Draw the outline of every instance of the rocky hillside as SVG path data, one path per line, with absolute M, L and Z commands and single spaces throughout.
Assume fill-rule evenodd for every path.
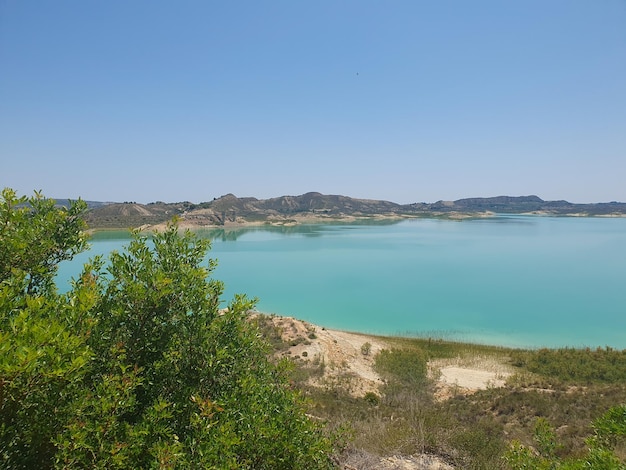
M 615 202 L 594 204 L 575 204 L 564 200 L 554 201 L 545 201 L 536 196 L 524 196 L 518 197 L 500 196 L 487 198 L 470 198 L 449 202 L 440 201 L 436 203 L 427 205 L 430 210 L 446 212 L 455 211 L 470 213 L 484 212 L 507 213 L 515 214 L 524 213 L 542 213 L 558 215 L 586 215 L 590 216 L 620 214 L 626 214 L 626 203 L 619 203 Z
M 565 201 L 545 201 L 536 196 L 476 198 L 461 199 L 454 201 L 440 201 L 433 203 L 417 203 L 403 205 L 387 201 L 359 199 L 338 195 L 324 195 L 314 191 L 298 196 L 284 196 L 267 199 L 258 199 L 251 197 L 240 198 L 232 194 L 225 195 L 208 202 L 194 204 L 190 202 L 170 203 L 157 202 L 144 205 L 131 202 L 93 206 L 88 213 L 87 221 L 91 228 L 122 228 L 160 225 L 177 215 L 186 226 L 222 226 L 231 224 L 257 222 L 290 223 L 332 220 L 352 220 L 356 218 L 389 217 L 447 217 L 476 216 L 491 213 L 509 213 L 514 214 L 527 213 L 561 215 L 604 216 L 626 215 L 626 203 L 575 204 Z
M 326 215 L 340 217 L 346 216 L 381 215 L 401 213 L 403 206 L 391 202 L 374 200 L 357 199 L 338 195 L 324 195 L 313 191 L 299 196 L 285 196 L 262 200 L 254 198 L 238 198 L 232 194 L 225 195 L 211 202 L 200 204 L 200 208 L 210 209 L 217 214 L 221 214 L 231 221 L 235 217 L 242 217 L 246 219 L 265 219 L 272 216 L 281 217 L 308 214 Z
M 262 200 L 250 197 L 239 198 L 232 194 L 228 194 L 209 202 L 194 204 L 188 202 L 169 204 L 160 202 L 144 205 L 130 202 L 110 204 L 92 209 L 88 212 L 87 221 L 91 228 L 124 227 L 136 227 L 163 223 L 177 215 L 187 226 L 221 226 L 233 223 L 260 222 L 294 222 L 306 219 L 342 219 L 350 217 L 361 217 L 410 215 L 415 214 L 414 208 L 385 201 L 359 199 L 335 195 L 323 195 L 319 193 L 308 193 L 300 196 L 285 196 Z
M 133 228 L 156 225 L 170 220 L 175 216 L 179 216 L 185 212 L 192 204 L 187 202 L 170 204 L 160 202 L 152 203 L 145 205 L 132 202 L 127 202 L 123 203 L 112 203 L 93 208 L 88 211 L 86 218 L 87 223 L 90 228 Z

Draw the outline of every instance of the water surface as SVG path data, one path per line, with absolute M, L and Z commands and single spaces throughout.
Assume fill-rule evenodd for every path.
M 258 227 L 241 230 L 217 230 L 200 232 L 213 239 L 212 257 L 220 262 L 213 276 L 227 283 L 226 301 L 236 292 L 259 298 L 258 310 L 297 317 L 326 327 L 382 334 L 408 334 L 512 346 L 606 346 L 626 348 L 626 219 L 533 217 L 501 215 L 493 218 L 457 221 L 426 219 L 364 225 L 308 225 L 292 227 Z M 79 272 L 80 266 L 89 256 L 121 249 L 128 241 L 126 234 L 104 232 L 93 238 L 91 251 L 62 266 L 58 282 L 63 283 Z

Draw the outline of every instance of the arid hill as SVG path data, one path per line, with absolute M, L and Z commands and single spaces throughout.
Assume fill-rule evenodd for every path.
M 192 204 L 187 202 L 179 203 L 168 203 L 158 202 L 145 205 L 132 202 L 125 202 L 123 203 L 112 203 L 97 207 L 89 210 L 86 217 L 87 224 L 91 228 L 135 228 L 145 226 L 151 226 L 160 224 L 184 213 Z
M 545 201 L 537 196 L 474 198 L 428 203 L 399 204 L 387 201 L 351 198 L 339 195 L 324 195 L 313 191 L 299 196 L 284 196 L 267 199 L 257 199 L 253 197 L 240 198 L 232 194 L 225 195 L 208 202 L 197 204 L 186 202 L 171 203 L 157 202 L 145 205 L 132 202 L 92 205 L 87 217 L 90 228 L 109 228 L 150 227 L 165 223 L 175 216 L 179 217 L 182 225 L 190 227 L 219 226 L 247 223 L 274 223 L 278 224 L 382 218 L 425 217 L 444 217 L 453 218 L 483 216 L 495 213 L 594 216 L 622 216 L 626 214 L 626 203 L 615 202 L 594 204 L 576 204 L 565 201 Z

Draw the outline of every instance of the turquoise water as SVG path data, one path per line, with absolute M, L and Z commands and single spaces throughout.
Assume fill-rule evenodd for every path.
M 297 317 L 326 327 L 381 334 L 407 334 L 511 346 L 609 346 L 626 349 L 626 219 L 564 218 L 501 215 L 493 218 L 458 221 L 419 219 L 395 223 L 364 225 L 313 225 L 284 228 L 251 228 L 243 230 L 201 232 L 213 239 L 212 257 L 220 262 L 213 276 L 225 282 L 227 289 L 225 300 L 237 292 L 259 297 L 258 310 Z M 92 239 L 92 250 L 61 266 L 59 277 L 60 285 L 78 273 L 83 262 L 91 255 L 122 248 L 128 241 L 127 235 L 106 233 Z

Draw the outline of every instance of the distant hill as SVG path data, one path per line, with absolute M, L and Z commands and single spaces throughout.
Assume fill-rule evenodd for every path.
M 121 228 L 160 225 L 177 215 L 187 226 L 223 225 L 254 222 L 271 222 L 278 223 L 352 219 L 356 218 L 425 217 L 462 217 L 481 216 L 492 213 L 567 215 L 590 216 L 617 216 L 626 214 L 626 203 L 575 204 L 565 201 L 545 201 L 536 196 L 474 198 L 428 203 L 399 204 L 387 201 L 351 198 L 339 195 L 324 195 L 315 191 L 298 196 L 284 196 L 267 199 L 257 199 L 253 197 L 240 198 L 230 193 L 208 202 L 197 204 L 189 202 L 169 203 L 157 202 L 144 205 L 132 202 L 120 203 L 93 203 L 87 215 L 87 222 L 91 228 Z
M 571 203 L 563 200 L 555 201 L 545 201 L 536 196 L 524 196 L 518 197 L 501 196 L 486 198 L 470 198 L 458 200 L 451 203 L 445 203 L 441 201 L 429 205 L 430 209 L 436 211 L 455 211 L 473 213 L 482 212 L 509 213 L 513 214 L 528 213 L 542 213 L 556 215 L 572 215 L 595 216 L 620 215 L 626 214 L 626 203 L 610 202 L 612 203 L 579 204 Z
M 126 202 L 124 203 L 109 203 L 90 209 L 86 216 L 87 225 L 91 228 L 135 228 L 150 225 L 156 225 L 169 220 L 184 213 L 192 204 L 188 202 L 178 203 L 165 203 L 161 202 L 151 203 L 146 205 L 133 202 Z
M 383 215 L 400 212 L 403 206 L 395 203 L 385 201 L 358 199 L 336 195 L 325 195 L 315 192 L 311 192 L 298 196 L 283 196 L 275 198 L 260 200 L 253 198 L 238 198 L 232 194 L 228 194 L 208 203 L 199 204 L 199 207 L 210 209 L 228 218 L 237 217 L 264 219 L 270 216 L 287 216 L 307 214 L 321 214 L 337 216 L 372 215 Z

